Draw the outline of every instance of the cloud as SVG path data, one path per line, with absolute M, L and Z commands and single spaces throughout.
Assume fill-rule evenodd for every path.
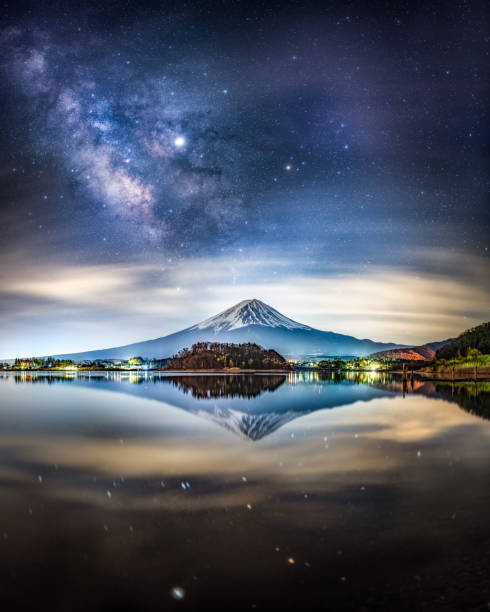
M 2 338 L 2 357 L 20 353 L 59 352 L 108 347 L 168 334 L 204 319 L 243 299 L 258 297 L 292 318 L 318 328 L 370 339 L 415 344 L 451 337 L 489 317 L 489 291 L 484 260 L 469 257 L 462 266 L 463 254 L 434 251 L 432 258 L 440 261 L 430 273 L 425 268 L 425 253 L 418 264 L 405 267 L 375 266 L 368 268 L 349 266 L 302 267 L 278 256 L 233 258 L 223 257 L 175 262 L 159 261 L 82 266 L 54 261 L 49 265 L 17 260 L 2 269 L 0 300 L 9 306 L 3 320 L 5 328 Z M 25 272 L 16 274 L 17 267 Z

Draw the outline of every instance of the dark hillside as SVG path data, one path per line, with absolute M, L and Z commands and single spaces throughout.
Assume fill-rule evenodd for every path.
M 461 356 L 465 357 L 470 349 L 477 349 L 483 354 L 490 354 L 490 322 L 486 322 L 474 328 L 467 330 L 451 342 L 437 350 L 436 359 L 452 359 Z
M 279 353 L 271 349 L 267 350 L 256 344 L 252 343 L 239 344 L 223 343 L 200 342 L 193 345 L 191 349 L 184 348 L 167 361 L 166 370 L 182 370 L 221 369 L 235 368 L 259 370 L 286 370 L 290 368 L 289 364 Z

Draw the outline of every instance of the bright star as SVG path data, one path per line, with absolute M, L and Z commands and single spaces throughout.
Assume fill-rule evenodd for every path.
M 174 139 L 174 144 L 177 148 L 181 148 L 185 146 L 186 142 L 185 138 L 183 136 L 179 136 Z

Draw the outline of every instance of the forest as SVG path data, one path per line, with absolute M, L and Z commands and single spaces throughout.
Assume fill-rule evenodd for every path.
M 459 335 L 456 339 L 440 348 L 436 354 L 436 360 L 446 360 L 461 357 L 466 357 L 469 351 L 475 350 L 481 354 L 485 355 L 490 353 L 490 322 L 486 322 L 468 330 Z
M 201 342 L 195 344 L 190 348 L 184 348 L 167 361 L 166 370 L 201 370 L 205 369 L 222 370 L 233 368 L 255 370 L 291 370 L 289 363 L 278 353 L 271 349 L 265 349 L 254 343 L 247 343 L 241 344 Z

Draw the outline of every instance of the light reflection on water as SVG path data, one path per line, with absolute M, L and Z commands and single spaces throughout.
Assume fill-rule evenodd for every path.
M 226 603 L 236 609 L 265 609 L 279 602 L 282 608 L 330 605 L 331 609 L 413 609 L 424 604 L 450 610 L 469 599 L 477 605 L 487 603 L 490 529 L 488 523 L 490 460 L 489 384 L 415 382 L 406 388 L 391 375 L 370 373 L 340 377 L 310 372 L 286 375 L 177 376 L 127 373 L 55 374 L 22 373 L 0 376 L 1 529 L 0 568 L 3 579 L 0 595 L 8 605 L 29 608 L 34 601 L 52 609 L 144 609 L 195 608 Z M 183 588 L 183 600 L 171 596 L 174 588 Z

